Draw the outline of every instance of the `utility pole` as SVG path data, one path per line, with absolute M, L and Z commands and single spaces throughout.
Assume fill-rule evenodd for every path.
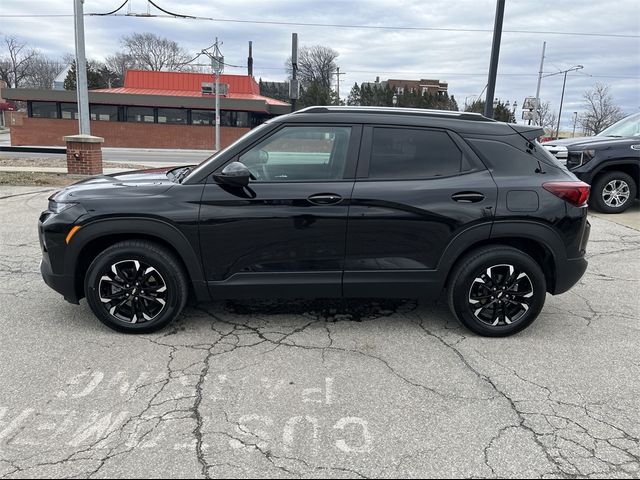
M 203 50 L 202 53 L 211 59 L 215 85 L 215 150 L 220 151 L 220 87 L 219 82 L 220 76 L 224 69 L 224 57 L 221 53 L 219 47 L 222 43 L 219 44 L 217 36 L 213 48 L 213 53 Z
M 298 37 L 297 33 L 292 33 L 292 54 L 291 58 L 292 68 L 292 78 L 290 84 L 290 96 L 292 111 L 296 111 L 296 105 L 299 94 L 299 86 L 297 78 L 298 60 Z
M 484 113 L 484 117 L 493 118 L 493 103 L 494 97 L 498 63 L 501 39 L 503 21 L 505 4 L 505 0 L 497 0 L 496 13 L 494 27 L 494 31 L 491 55 L 489 74 Z
M 539 74 L 538 79 L 536 93 L 536 104 L 534 112 L 535 125 L 540 125 L 540 92 L 543 69 L 545 54 L 546 44 L 546 40 L 543 44 L 542 54 L 541 58 Z
M 577 123 L 578 112 L 576 110 L 574 113 L 574 122 L 573 129 L 572 138 L 575 138 L 576 123 Z
M 83 0 L 74 0 L 75 41 L 76 65 L 76 80 L 77 102 L 79 121 L 79 134 L 90 135 L 90 122 L 88 98 L 88 93 L 85 50 Z
M 568 69 L 550 74 L 544 76 L 551 76 L 559 74 L 564 74 L 563 86 L 562 91 L 559 109 L 557 126 L 556 131 L 556 139 L 559 138 L 559 132 L 561 116 L 564 96 L 566 81 L 567 73 L 571 71 L 575 71 L 585 68 L 581 65 L 577 65 Z
M 347 73 L 340 73 L 340 69 L 341 68 L 337 67 L 336 75 L 337 79 L 337 83 L 336 85 L 337 91 L 336 91 L 338 99 L 338 105 L 340 105 L 340 77 L 341 75 L 345 75 Z

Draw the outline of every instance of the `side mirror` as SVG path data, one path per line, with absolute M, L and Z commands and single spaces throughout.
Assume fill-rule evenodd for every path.
M 250 179 L 255 179 L 248 168 L 243 163 L 235 161 L 229 164 L 219 173 L 214 173 L 213 176 L 217 182 L 237 187 L 247 187 Z

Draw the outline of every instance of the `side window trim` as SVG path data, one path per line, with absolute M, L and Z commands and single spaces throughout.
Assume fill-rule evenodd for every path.
M 267 184 L 319 183 L 336 182 L 353 181 L 357 167 L 363 127 L 362 124 L 346 123 L 337 124 L 335 123 L 284 123 L 271 130 L 234 155 L 216 168 L 212 174 L 219 172 L 228 164 L 235 161 L 239 161 L 240 157 L 258 145 L 287 127 L 335 127 L 339 126 L 352 128 L 350 136 L 344 173 L 342 178 L 321 180 L 302 180 L 280 181 L 275 180 L 258 182 L 262 184 Z
M 409 125 L 394 125 L 372 124 L 364 126 L 362 137 L 362 145 L 360 151 L 356 179 L 364 181 L 392 181 L 415 180 L 430 180 L 443 178 L 447 178 L 486 169 L 475 153 L 457 133 L 446 129 Z M 384 178 L 369 178 L 369 172 L 373 143 L 373 132 L 375 128 L 400 129 L 405 129 L 429 131 L 444 132 L 461 152 L 461 169 L 459 172 L 449 175 L 405 179 L 401 178 L 388 179 Z M 465 161 L 471 166 L 467 169 L 462 169 Z

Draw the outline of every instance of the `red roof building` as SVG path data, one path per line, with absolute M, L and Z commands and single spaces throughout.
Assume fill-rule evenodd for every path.
M 124 86 L 120 88 L 89 90 L 89 97 L 92 134 L 105 138 L 105 146 L 152 148 L 212 149 L 215 144 L 213 128 L 215 121 L 214 75 L 201 73 L 128 70 L 125 76 Z M 4 98 L 27 103 L 28 117 L 19 125 L 12 127 L 12 145 L 63 145 L 62 136 L 78 133 L 76 91 L 23 89 L 2 89 L 1 93 Z M 221 147 L 226 146 L 250 129 L 277 115 L 289 113 L 291 108 L 288 103 L 260 95 L 258 82 L 250 75 L 220 75 L 220 99 Z

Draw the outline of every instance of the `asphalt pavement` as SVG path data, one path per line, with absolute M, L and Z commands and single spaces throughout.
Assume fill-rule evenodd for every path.
M 34 187 L 0 187 L 0 386 L 0 478 L 119 477 L 276 477 L 331 478 L 404 477 L 640 477 L 640 232 L 629 219 L 638 213 L 593 217 L 588 271 L 576 287 L 564 295 L 548 297 L 541 315 L 530 328 L 512 337 L 500 339 L 481 338 L 460 327 L 441 303 L 417 303 L 413 300 L 295 301 L 265 300 L 225 301 L 188 307 L 175 324 L 156 334 L 137 336 L 115 333 L 98 322 L 85 303 L 70 305 L 43 283 L 39 273 L 40 250 L 35 224 L 51 190 Z

